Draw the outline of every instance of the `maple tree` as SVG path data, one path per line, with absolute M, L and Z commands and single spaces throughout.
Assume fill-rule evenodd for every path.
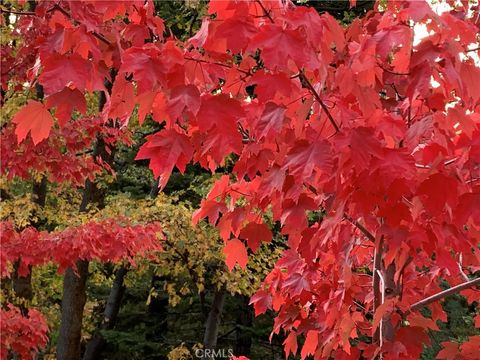
M 108 135 L 120 129 L 103 125 L 112 122 L 124 125 L 137 108 L 141 124 L 147 115 L 163 125 L 161 130 L 149 136 L 136 157 L 148 160 L 161 188 L 165 186 L 175 166 L 181 173 L 191 161 L 213 172 L 229 158 L 235 162 L 230 174 L 220 177 L 193 216 L 194 224 L 205 218 L 220 230 L 228 267 L 248 264 L 248 251 L 255 252 L 260 243 L 271 241 L 271 232 L 265 222 L 266 212 L 279 224 L 290 245 L 251 301 L 258 315 L 272 308 L 277 314 L 272 333 L 287 332 L 285 352 L 318 358 L 417 358 L 429 340 L 426 331 L 438 329 L 435 321 L 447 319 L 439 303 L 447 294 L 459 292 L 470 302 L 478 301 L 480 258 L 480 187 L 480 139 L 478 42 L 479 9 L 468 2 L 446 1 L 452 10 L 438 14 L 424 1 L 377 2 L 372 12 L 342 28 L 328 12 L 320 15 L 313 9 L 280 1 L 211 1 L 200 31 L 184 42 L 165 34 L 163 21 L 155 15 L 152 2 L 42 1 L 32 12 L 16 11 L 20 19 L 13 32 L 22 43 L 18 52 L 2 45 L 2 87 L 4 92 L 24 83 L 42 85 L 46 101 L 30 100 L 1 132 L 11 150 L 4 156 L 13 158 L 8 176 L 24 174 L 31 168 L 41 168 L 54 182 L 63 160 L 76 169 L 71 177 L 80 183 L 104 166 L 101 161 L 68 161 L 68 153 L 76 151 L 74 141 L 67 142 L 67 151 L 53 144 L 71 136 L 92 142 L 89 127 Z M 438 358 L 475 358 L 472 348 L 480 346 L 478 336 L 471 336 L 464 344 L 444 343 Z M 93 116 L 86 115 L 85 98 L 97 90 L 103 92 L 106 104 Z M 45 146 L 52 152 L 42 164 L 35 158 L 46 154 Z M 417 28 L 424 28 L 428 35 L 417 38 Z M 428 318 L 418 311 L 426 307 L 432 313 Z M 34 161 L 25 171 L 23 159 Z M 451 287 L 445 291 L 440 285 L 443 279 Z M 305 337 L 300 352 L 297 338 Z M 113 83 L 110 94 L 104 80 Z M 71 135 L 81 125 L 82 132 Z

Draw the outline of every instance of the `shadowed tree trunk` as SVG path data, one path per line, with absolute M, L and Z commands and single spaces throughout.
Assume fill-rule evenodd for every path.
M 77 360 L 81 358 L 80 349 L 80 344 L 83 315 L 83 311 L 86 299 L 86 283 L 88 275 L 88 268 L 89 262 L 86 260 L 79 260 L 76 264 L 78 271 L 76 272 L 69 267 L 65 273 L 63 289 L 61 325 L 57 349 L 57 360 Z M 100 208 L 103 206 L 104 191 L 99 191 L 95 183 L 87 180 L 85 186 L 79 212 L 86 212 L 88 204 L 93 202 L 98 204 Z M 104 152 L 105 145 L 102 139 L 98 137 L 94 151 L 94 157 L 101 156 Z
M 75 360 L 80 358 L 80 346 L 83 311 L 86 300 L 86 282 L 88 274 L 88 269 L 89 261 L 81 260 L 76 262 L 76 273 L 72 268 L 68 268 L 65 273 L 64 280 L 62 303 L 60 334 L 57 349 L 57 359 L 62 360 Z
M 31 273 L 32 269 L 29 265 L 28 271 L 28 275 L 24 276 L 21 276 L 18 274 L 19 262 L 14 263 L 14 272 L 12 278 L 12 286 L 15 294 L 22 302 L 19 306 L 21 312 L 25 317 L 28 311 L 27 307 L 25 303 L 31 301 L 33 297 L 32 282 L 32 275 Z M 34 182 L 32 188 L 32 201 L 36 203 L 40 207 L 44 207 L 46 198 L 47 188 L 47 178 L 43 176 L 41 182 Z M 38 227 L 39 224 L 35 223 L 30 224 L 34 227 Z
M 237 314 L 237 324 L 236 341 L 234 349 L 234 354 L 237 356 L 243 355 L 249 357 L 251 350 L 252 343 L 251 334 L 248 330 L 252 327 L 253 323 L 253 310 L 249 303 L 249 296 L 239 296 L 239 308 Z
M 100 331 L 112 329 L 115 325 L 117 317 L 125 290 L 124 279 L 128 271 L 126 267 L 123 266 L 116 271 L 114 280 L 107 303 L 105 308 L 103 320 L 97 331 L 88 343 L 82 360 L 92 360 L 99 359 L 102 352 L 105 346 L 106 342 Z
M 81 359 L 80 346 L 84 306 L 86 301 L 86 284 L 88 276 L 88 268 L 89 262 L 86 260 L 80 260 L 76 262 L 77 272 L 70 268 L 65 272 L 63 288 L 61 323 L 57 348 L 57 360 L 77 360 Z M 79 212 L 87 212 L 88 203 L 96 203 L 99 208 L 104 207 L 104 200 L 106 193 L 105 189 L 98 188 L 95 183 L 87 179 L 85 185 Z M 114 149 L 107 150 L 107 146 L 101 137 L 97 135 L 97 138 L 92 155 L 94 159 L 100 158 L 111 166 L 113 165 Z M 106 101 L 105 93 L 100 92 L 99 111 L 102 111 Z M 106 86 L 109 92 L 111 91 L 112 83 L 107 82 Z
M 12 286 L 16 295 L 22 302 L 19 307 L 22 314 L 26 316 L 28 312 L 27 305 L 26 303 L 30 302 L 33 298 L 32 282 L 32 269 L 29 265 L 28 271 L 28 275 L 24 276 L 19 276 L 18 272 L 19 262 L 14 263 L 14 272 L 12 276 Z M 32 187 L 32 201 L 37 204 L 42 209 L 45 205 L 47 190 L 47 178 L 44 174 L 39 182 L 34 181 Z M 44 96 L 43 88 L 38 82 L 35 86 L 36 94 L 37 98 L 41 100 Z M 31 11 L 35 11 L 36 1 L 29 1 L 29 4 Z M 39 224 L 32 221 L 31 226 L 38 228 Z
M 204 337 L 203 343 L 205 349 L 215 349 L 217 343 L 219 328 L 221 321 L 221 317 L 223 309 L 226 293 L 225 288 L 220 289 L 215 291 L 211 307 L 206 321 Z

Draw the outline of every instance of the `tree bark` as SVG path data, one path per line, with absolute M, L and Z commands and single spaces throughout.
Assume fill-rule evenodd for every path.
M 428 297 L 416 303 L 411 306 L 409 311 L 416 311 L 432 303 L 440 300 L 449 295 L 455 294 L 461 291 L 472 287 L 480 284 L 480 278 L 475 278 L 477 279 L 470 280 L 450 288 Z
M 219 328 L 221 321 L 221 316 L 223 309 L 226 293 L 225 288 L 220 289 L 215 291 L 214 296 L 210 310 L 206 321 L 204 337 L 203 343 L 205 349 L 215 349 L 217 343 Z
M 88 268 L 89 262 L 86 260 L 79 260 L 76 265 L 77 267 L 77 275 L 73 269 L 68 268 L 64 277 L 63 292 L 61 312 L 61 323 L 57 348 L 57 360 L 78 360 L 81 358 L 80 347 L 83 313 L 86 300 L 86 284 L 88 276 Z M 89 203 L 97 203 L 99 208 L 104 206 L 105 191 L 98 188 L 95 183 L 87 179 L 85 185 L 79 212 L 86 212 Z M 96 159 L 100 157 L 105 162 L 112 166 L 114 153 L 113 151 L 106 151 L 106 144 L 100 136 L 97 137 L 92 156 Z M 100 92 L 99 111 L 101 112 L 106 102 L 106 96 L 104 92 Z M 106 88 L 110 93 L 113 84 L 106 81 Z
M 18 270 L 20 263 L 20 258 L 14 265 L 14 271 L 12 277 L 12 286 L 15 294 L 21 301 L 19 308 L 23 316 L 28 315 L 28 303 L 33 299 L 32 278 L 32 267 L 28 266 L 28 273 L 25 277 L 18 274 Z M 32 201 L 42 208 L 45 206 L 47 190 L 47 180 L 46 176 L 43 176 L 40 182 L 34 182 L 32 186 Z M 40 224 L 37 222 L 32 222 L 31 226 L 38 228 Z
M 240 296 L 240 307 L 237 314 L 237 324 L 236 341 L 234 349 L 234 354 L 238 356 L 242 355 L 248 357 L 250 356 L 252 343 L 251 334 L 248 329 L 252 327 L 253 323 L 253 313 L 252 308 L 249 304 L 249 297 L 245 296 Z
M 83 358 L 83 360 L 92 360 L 99 359 L 102 352 L 105 346 L 106 342 L 100 331 L 112 329 L 115 326 L 121 303 L 125 290 L 124 279 L 128 271 L 126 267 L 123 266 L 116 271 L 115 277 L 109 296 L 104 313 L 104 317 L 102 322 L 97 331 L 90 340 L 87 345 Z
M 395 282 L 395 277 L 396 267 L 394 262 L 385 267 L 383 260 L 384 248 L 384 240 L 382 236 L 379 240 L 375 250 L 373 274 L 374 309 L 375 312 L 381 304 L 385 303 L 389 299 L 399 296 L 401 293 L 401 284 Z M 384 341 L 394 341 L 395 335 L 395 328 L 392 323 L 391 319 L 391 315 L 387 313 L 383 317 L 373 337 L 375 342 L 382 346 Z
M 68 268 L 65 273 L 64 279 L 62 303 L 60 334 L 57 349 L 57 360 L 76 360 L 80 359 L 80 346 L 82 322 L 84 306 L 86 301 L 86 282 L 88 275 L 88 268 L 89 262 L 84 260 L 80 260 L 76 262 L 77 270 L 77 274 L 72 268 Z
M 383 270 L 383 278 L 385 282 L 384 287 L 385 297 L 385 301 L 391 298 L 396 297 L 400 295 L 400 289 L 399 284 L 395 283 L 394 278 L 396 270 L 396 265 L 393 263 Z M 388 341 L 393 342 L 395 337 L 395 329 L 392 323 L 391 318 L 391 314 L 387 312 L 384 316 L 382 320 L 382 335 L 384 339 Z

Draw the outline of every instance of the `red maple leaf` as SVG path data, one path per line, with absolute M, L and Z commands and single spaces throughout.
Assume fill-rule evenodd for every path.
M 238 263 L 240 267 L 245 268 L 248 262 L 248 255 L 244 243 L 237 239 L 232 239 L 227 242 L 223 250 L 226 257 L 226 264 L 230 271 Z
M 330 145 L 325 141 L 308 142 L 307 140 L 298 140 L 288 154 L 283 168 L 288 169 L 290 174 L 294 176 L 297 176 L 303 179 L 308 179 L 312 174 L 315 169 L 319 169 L 323 171 L 329 171 L 333 165 Z
M 179 133 L 172 129 L 168 129 L 147 137 L 147 141 L 140 149 L 135 160 L 150 159 L 150 166 L 155 176 L 160 178 L 159 186 L 163 188 L 166 184 L 175 165 L 183 174 L 187 163 L 191 160 L 193 153 L 193 149 L 187 136 Z
M 266 66 L 270 69 L 288 69 L 288 60 L 292 60 L 297 67 L 301 68 L 305 66 L 314 67 L 318 66 L 318 60 L 314 51 L 307 43 L 304 36 L 300 31 L 288 30 L 281 27 L 280 25 L 265 25 L 258 34 L 253 37 L 248 48 L 253 51 L 260 49 L 262 59 L 264 60 Z
M 27 104 L 13 117 L 12 122 L 16 124 L 15 134 L 17 135 L 18 142 L 22 142 L 26 137 L 29 132 L 35 145 L 36 145 L 48 137 L 51 129 L 54 123 L 52 115 L 50 113 L 42 103 L 30 99 Z
M 248 224 L 240 231 L 239 238 L 246 240 L 249 248 L 254 252 L 258 249 L 259 245 L 263 242 L 270 242 L 272 238 L 272 233 L 266 224 L 260 224 L 252 222 Z
M 86 101 L 84 96 L 81 91 L 77 89 L 73 89 L 66 87 L 61 91 L 51 95 L 46 99 L 46 107 L 50 109 L 50 108 L 55 107 L 57 108 L 55 114 L 58 120 L 61 127 L 63 127 L 70 119 L 72 113 L 74 109 L 82 113 L 86 113 Z

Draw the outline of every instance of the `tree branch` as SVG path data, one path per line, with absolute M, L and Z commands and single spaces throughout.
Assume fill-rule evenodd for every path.
M 379 240 L 379 242 L 375 249 L 374 255 L 373 274 L 373 279 L 372 284 L 374 296 L 374 313 L 384 301 L 384 286 L 382 288 L 381 283 L 384 285 L 384 282 L 380 271 L 382 267 L 383 247 L 383 235 Z M 374 336 L 374 341 L 382 345 L 382 324 L 381 324 L 376 330 Z
M 274 21 L 270 14 L 264 6 L 260 0 L 256 0 L 256 3 L 258 3 L 263 11 L 266 17 L 273 23 L 274 23 Z
M 386 68 L 379 62 L 377 62 L 377 65 L 384 71 L 393 75 L 403 76 L 410 75 L 410 73 L 401 73 L 395 72 Z
M 68 18 L 74 21 L 76 21 L 67 11 L 57 4 L 56 3 L 53 7 L 54 10 L 58 10 Z M 101 41 L 108 45 L 112 44 L 102 35 L 94 31 L 91 34 Z
M 337 132 L 341 131 L 340 130 L 340 129 L 336 122 L 329 111 L 327 106 L 325 104 L 321 99 L 318 93 L 314 88 L 310 82 L 306 77 L 302 71 L 299 76 L 302 81 L 306 86 L 315 98 L 319 103 L 323 110 L 326 114 L 329 120 Z
M 414 311 L 419 310 L 425 306 L 430 304 L 443 298 L 449 295 L 457 293 L 461 291 L 472 287 L 476 285 L 480 285 L 480 277 L 475 279 L 474 279 L 455 286 L 428 297 L 411 305 L 410 311 Z
M 227 64 L 222 63 L 218 62 L 210 61 L 202 59 L 197 59 L 192 57 L 184 56 L 184 59 L 194 61 L 200 63 L 204 63 L 212 65 L 216 65 L 232 69 L 234 68 L 238 71 L 244 74 L 249 76 L 252 75 L 249 71 L 246 71 Z
M 2 7 L 1 6 L 0 11 L 3 13 L 13 14 L 16 15 L 20 15 L 35 16 L 36 14 L 35 12 L 27 11 L 18 11 L 14 10 L 6 9 Z
M 347 220 L 361 231 L 370 241 L 375 242 L 375 236 L 369 231 L 361 224 L 355 220 L 350 217 L 349 215 L 345 214 L 344 213 L 344 218 Z

